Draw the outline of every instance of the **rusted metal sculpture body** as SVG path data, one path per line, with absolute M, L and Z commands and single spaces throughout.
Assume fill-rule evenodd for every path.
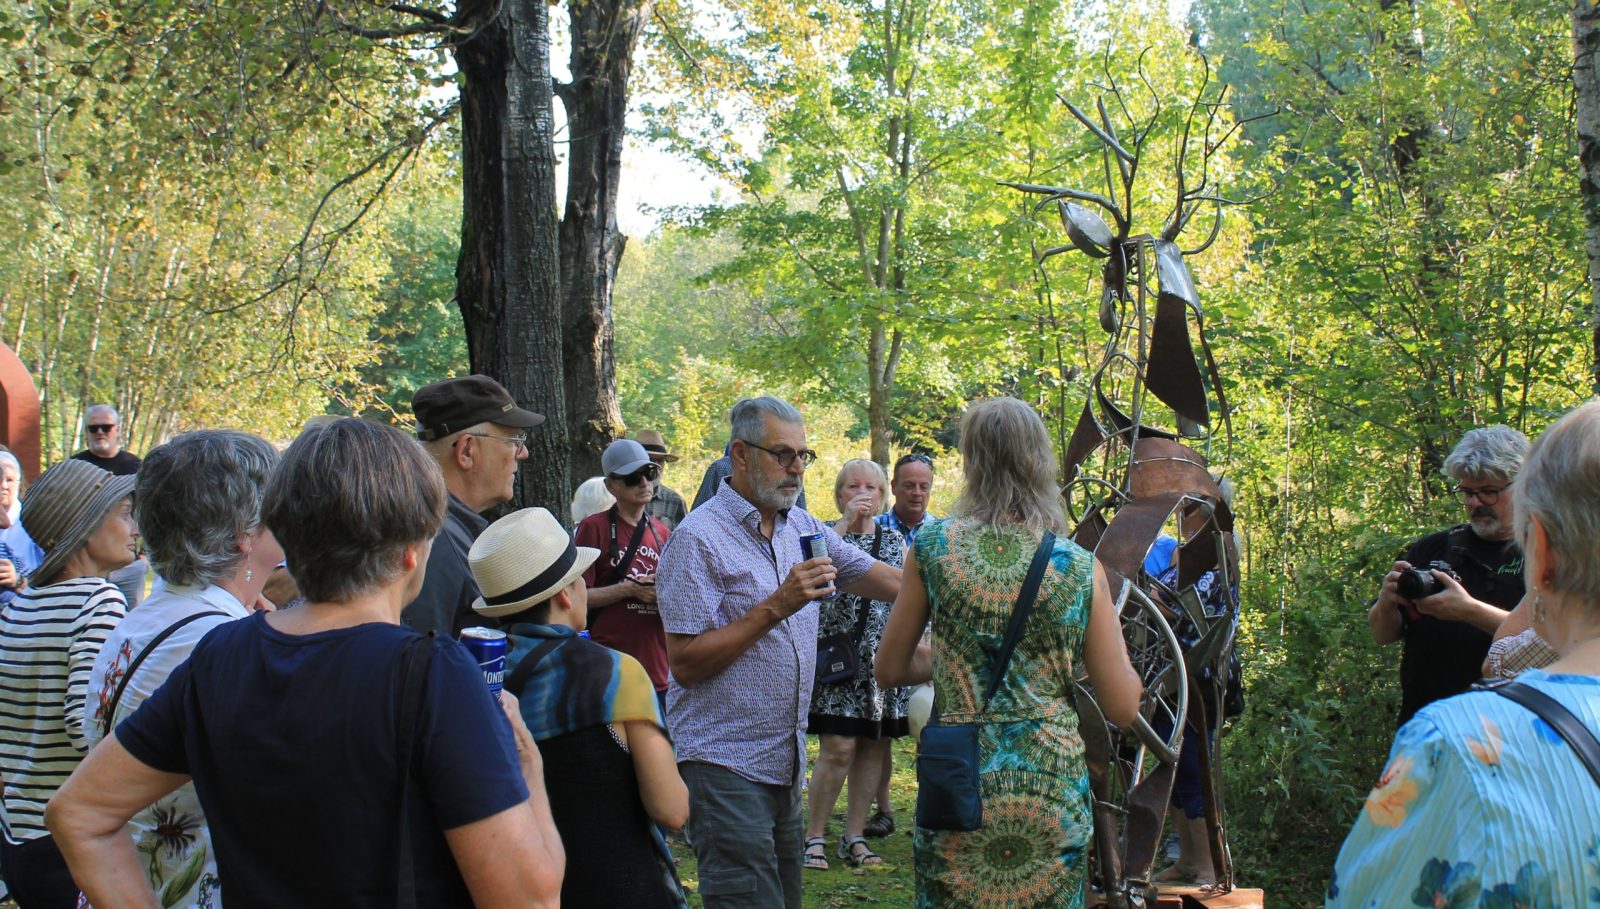
M 1226 89 L 1207 100 L 1204 86 L 1188 113 L 1177 155 L 1175 203 L 1159 235 L 1132 233 L 1132 207 L 1141 154 L 1161 112 L 1132 125 L 1127 144 L 1121 138 L 1102 98 L 1095 119 L 1063 97 L 1062 102 L 1103 146 L 1106 193 L 1034 184 L 1005 184 L 1046 197 L 1035 210 L 1054 208 L 1071 243 L 1042 251 L 1040 260 L 1072 249 L 1104 261 L 1098 319 L 1109 337 L 1062 461 L 1077 542 L 1096 552 L 1111 582 L 1132 659 L 1147 684 L 1140 719 L 1130 731 L 1106 723 L 1090 691 L 1080 688 L 1079 707 L 1095 802 L 1095 878 L 1107 906 L 1146 906 L 1155 896 L 1150 881 L 1186 721 L 1197 728 L 1201 744 L 1220 721 L 1204 705 L 1222 705 L 1237 620 L 1237 566 L 1232 515 L 1208 466 L 1215 416 L 1228 426 L 1228 409 L 1205 333 L 1203 309 L 1184 257 L 1207 249 L 1218 235 L 1224 205 L 1238 204 L 1217 194 L 1210 177 L 1211 156 L 1242 121 L 1217 140 L 1213 135 Z M 1233 887 L 1216 735 L 1201 757 L 1206 815 L 1219 891 Z M 1176 585 L 1163 585 L 1143 567 L 1146 556 L 1162 532 L 1178 538 Z M 1220 616 L 1208 615 L 1195 588 L 1196 581 L 1212 570 L 1227 607 Z M 1191 251 L 1177 245 L 1194 214 L 1215 209 L 1209 235 Z M 1172 624 L 1192 621 L 1199 641 L 1181 651 Z M 1204 697 L 1193 696 L 1201 684 L 1213 689 Z M 1112 86 L 1120 111 L 1129 110 Z

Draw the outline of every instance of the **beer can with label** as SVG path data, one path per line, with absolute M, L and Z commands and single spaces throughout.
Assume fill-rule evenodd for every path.
M 460 634 L 460 641 L 479 663 L 489 690 L 499 703 L 505 672 L 505 664 L 508 642 L 506 632 L 485 627 L 476 626 L 463 629 Z
M 819 557 L 825 557 L 829 555 L 826 533 L 814 533 L 812 534 L 801 534 L 799 540 L 803 558 L 807 560 Z M 832 599 L 838 595 L 837 587 L 830 587 L 829 592 L 819 599 Z

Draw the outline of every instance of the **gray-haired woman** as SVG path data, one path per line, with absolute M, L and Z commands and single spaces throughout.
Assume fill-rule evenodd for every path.
M 271 571 L 283 559 L 283 551 L 261 520 L 262 492 L 280 456 L 267 441 L 241 431 L 209 430 L 185 433 L 148 453 L 137 477 L 135 512 L 151 561 L 165 584 L 128 615 L 103 645 L 90 678 L 84 733 L 92 747 L 135 710 L 188 657 L 202 637 L 222 623 L 249 616 Z M 220 907 L 215 854 L 199 800 L 190 782 L 139 812 L 129 824 L 137 848 L 146 858 L 143 870 L 167 907 Z

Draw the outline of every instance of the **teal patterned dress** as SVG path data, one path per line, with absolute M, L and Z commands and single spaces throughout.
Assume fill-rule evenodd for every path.
M 1072 681 L 1082 656 L 1093 586 L 1093 557 L 1074 543 L 1059 540 L 1032 613 L 1002 683 L 982 720 L 980 750 L 984 827 L 971 833 L 915 829 L 916 906 L 997 909 L 1074 909 L 1083 905 L 1087 857 L 1093 826 L 1082 741 L 1072 697 Z M 1039 541 L 1024 530 L 953 519 L 926 525 L 917 536 L 915 558 L 931 602 L 933 681 L 942 723 L 973 723 L 989 678 L 989 664 L 1001 645 L 1007 622 Z

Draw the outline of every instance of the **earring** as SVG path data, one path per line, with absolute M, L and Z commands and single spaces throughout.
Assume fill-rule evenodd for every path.
M 247 566 L 244 578 L 244 583 L 250 583 L 253 577 L 253 570 L 251 567 Z
M 1541 592 L 1536 588 L 1533 593 L 1533 597 L 1530 607 L 1531 616 L 1534 622 L 1542 624 L 1545 622 L 1546 616 Z

